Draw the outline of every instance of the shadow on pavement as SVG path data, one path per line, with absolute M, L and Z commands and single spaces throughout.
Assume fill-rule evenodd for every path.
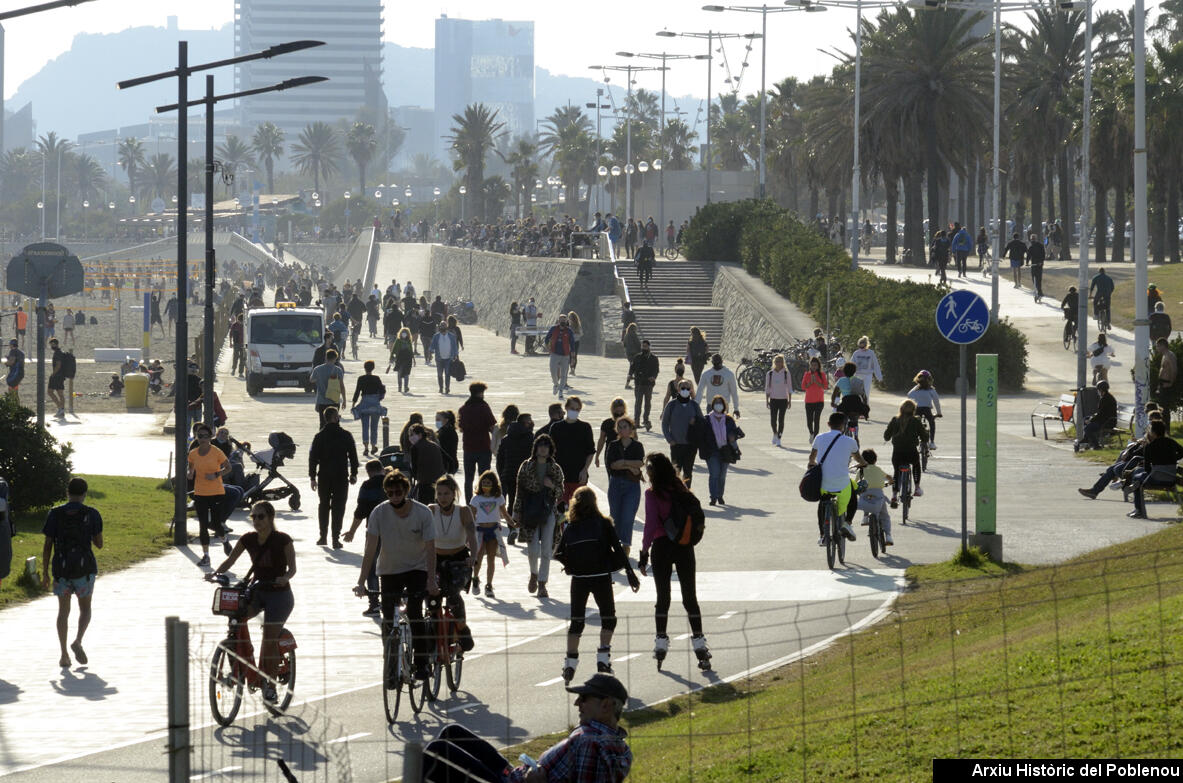
M 109 685 L 107 681 L 82 666 L 76 670 L 63 669 L 61 681 L 50 682 L 55 691 L 63 696 L 80 697 L 92 701 L 103 700 L 118 693 L 118 689 Z
M 0 704 L 6 704 L 14 702 L 19 699 L 19 695 L 23 692 L 21 688 L 15 684 L 0 679 Z
M 945 537 L 960 537 L 960 531 L 933 523 L 911 518 L 905 526 L 916 529 L 929 534 Z

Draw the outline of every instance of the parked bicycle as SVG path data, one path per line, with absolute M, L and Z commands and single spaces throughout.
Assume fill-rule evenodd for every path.
M 462 299 L 458 299 L 448 304 L 448 312 L 456 317 L 458 322 L 464 324 L 477 324 L 478 318 L 474 303 L 470 300 Z
M 250 611 L 254 592 L 264 583 L 240 581 L 232 586 L 226 574 L 211 575 L 208 579 L 221 585 L 215 590 L 212 608 L 213 614 L 228 617 L 228 634 L 215 650 L 211 661 L 208 691 L 211 710 L 216 722 L 224 728 L 232 723 L 241 708 L 244 686 L 251 692 L 265 690 L 264 706 L 273 715 L 281 715 L 287 710 L 292 700 L 296 678 L 296 641 L 289 630 L 281 629 L 278 641 L 279 662 L 273 679 L 264 674 L 256 664 L 247 620 L 260 610 Z M 269 693 L 270 688 L 274 688 L 274 694 Z

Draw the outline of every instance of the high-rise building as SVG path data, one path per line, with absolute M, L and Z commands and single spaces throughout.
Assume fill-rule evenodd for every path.
M 235 69 L 235 91 L 270 86 L 296 76 L 315 75 L 328 77 L 330 81 L 287 91 L 253 96 L 240 100 L 241 124 L 250 130 L 269 120 L 287 131 L 296 132 L 314 121 L 334 123 L 341 119 L 352 120 L 364 106 L 371 112 L 372 122 L 381 122 L 387 110 L 382 85 L 383 62 L 383 0 L 335 0 L 331 3 L 302 0 L 235 0 L 235 55 L 250 54 L 280 43 L 306 39 L 324 41 L 324 46 L 238 65 Z
M 534 22 L 514 22 L 497 19 L 480 21 L 453 19 L 443 16 L 436 21 L 435 38 L 435 121 L 440 159 L 446 160 L 447 138 L 451 133 L 453 115 L 462 114 L 467 105 L 481 103 L 497 111 L 497 119 L 505 124 L 504 131 L 512 137 L 534 135 Z

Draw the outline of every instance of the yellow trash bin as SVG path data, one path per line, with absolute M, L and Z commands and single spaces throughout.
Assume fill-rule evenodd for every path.
M 148 386 L 148 375 L 141 373 L 130 373 L 122 377 L 125 385 L 124 392 L 127 410 L 147 408 Z

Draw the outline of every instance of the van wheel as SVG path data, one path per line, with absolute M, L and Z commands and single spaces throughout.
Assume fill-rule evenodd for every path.
M 246 389 L 249 396 L 258 396 L 263 390 L 263 384 L 261 378 L 256 374 L 248 373 L 246 380 Z

